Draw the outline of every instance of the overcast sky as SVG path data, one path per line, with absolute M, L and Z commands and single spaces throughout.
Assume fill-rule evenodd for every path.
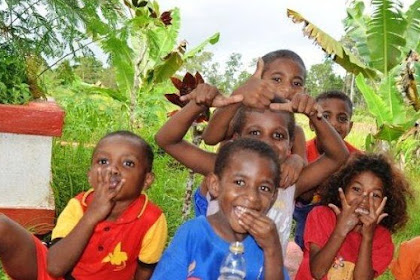
M 287 8 L 293 9 L 336 39 L 340 39 L 344 32 L 342 20 L 346 15 L 345 0 L 261 0 L 257 1 L 241 0 L 158 0 L 162 11 L 176 7 L 180 7 L 181 17 L 181 24 L 180 39 L 186 39 L 191 48 L 216 32 L 221 32 L 220 40 L 216 45 L 205 48 L 214 53 L 214 60 L 221 62 L 225 61 L 231 53 L 235 52 L 243 54 L 243 61 L 246 65 L 254 58 L 259 57 L 271 51 L 284 48 L 293 50 L 302 57 L 309 70 L 311 64 L 321 63 L 324 57 L 324 52 L 306 37 L 302 33 L 302 24 L 294 24 L 286 15 Z M 406 8 L 414 0 L 404 0 Z

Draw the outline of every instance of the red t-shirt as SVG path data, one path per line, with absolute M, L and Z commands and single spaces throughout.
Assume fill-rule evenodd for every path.
M 314 161 L 319 158 L 320 155 L 317 149 L 316 144 L 316 138 L 315 138 L 306 142 L 306 150 L 308 163 L 310 163 Z M 356 152 L 362 152 L 347 142 L 343 140 L 350 154 Z
M 317 245 L 321 248 L 326 244 L 336 225 L 336 215 L 329 207 L 323 206 L 317 206 L 309 213 L 305 229 L 304 238 L 305 242 L 304 247 L 304 256 L 295 279 L 304 280 L 312 280 L 309 263 L 309 252 L 310 244 L 313 243 Z M 353 279 L 353 272 L 358 256 L 359 248 L 363 237 L 360 233 L 352 231 L 347 236 L 341 247 L 337 253 L 335 260 L 327 274 L 321 279 L 326 280 L 339 280 Z M 386 270 L 392 259 L 394 248 L 392 241 L 391 234 L 385 227 L 378 225 L 375 230 L 374 235 L 372 249 L 372 259 L 373 269 L 375 273 L 375 277 L 381 274 Z

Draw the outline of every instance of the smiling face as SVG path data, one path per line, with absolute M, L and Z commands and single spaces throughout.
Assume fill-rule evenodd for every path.
M 369 201 L 369 197 L 372 192 L 373 196 L 373 208 L 376 209 L 378 208 L 384 196 L 383 183 L 380 178 L 370 171 L 365 171 L 355 176 L 350 182 L 344 193 L 347 201 L 351 205 L 357 199 L 362 196 L 364 196 L 363 201 L 359 205 L 359 206 L 356 210 L 361 213 L 369 214 L 370 208 Z
M 302 65 L 298 63 L 292 59 L 288 58 L 278 58 L 273 61 L 265 66 L 264 72 L 261 79 L 268 80 L 272 80 L 277 89 L 277 94 L 281 97 L 290 100 L 297 93 L 302 93 L 304 89 L 305 71 Z
M 291 144 L 288 126 L 288 121 L 289 117 L 287 113 L 275 112 L 268 110 L 263 111 L 251 111 L 246 113 L 244 124 L 238 137 L 248 137 L 260 140 L 270 145 L 278 154 L 280 163 L 282 163 L 290 153 L 291 148 Z
M 95 189 L 98 184 L 98 168 L 102 168 L 103 172 L 106 168 L 110 168 L 111 172 L 111 176 L 109 188 L 115 188 L 123 178 L 125 182 L 115 199 L 117 201 L 123 201 L 134 200 L 140 195 L 142 190 L 150 185 L 153 181 L 153 174 L 147 170 L 150 169 L 147 162 L 144 147 L 138 141 L 119 135 L 115 135 L 101 140 L 96 148 L 92 158 L 92 163 L 88 174 L 91 186 Z
M 348 103 L 343 100 L 336 98 L 329 98 L 327 99 L 323 99 L 318 102 L 323 109 L 323 115 L 326 120 L 331 124 L 343 139 L 348 135 L 352 127 L 353 123 L 351 120 L 351 109 L 348 104 Z
M 219 203 L 220 209 L 217 215 L 217 223 L 214 222 L 215 230 L 226 239 L 230 238 L 223 233 L 232 232 L 237 238 L 242 239 L 247 233 L 245 229 L 238 223 L 240 213 L 249 209 L 256 211 L 265 215 L 273 203 L 277 193 L 277 187 L 275 181 L 278 174 L 277 166 L 272 159 L 258 155 L 255 151 L 241 150 L 230 156 L 225 168 L 219 178 L 218 176 L 213 174 L 209 179 L 210 183 L 209 187 L 211 194 L 217 198 Z

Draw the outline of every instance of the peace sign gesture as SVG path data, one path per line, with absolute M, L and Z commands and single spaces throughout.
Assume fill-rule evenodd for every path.
M 377 224 L 379 224 L 384 218 L 388 216 L 388 214 L 383 212 L 387 199 L 387 197 L 384 197 L 381 202 L 379 206 L 375 209 L 373 193 L 371 192 L 369 195 L 369 213 L 361 213 L 359 217 L 359 218 L 363 225 L 362 226 L 362 235 L 368 235 L 373 236 L 374 230 Z

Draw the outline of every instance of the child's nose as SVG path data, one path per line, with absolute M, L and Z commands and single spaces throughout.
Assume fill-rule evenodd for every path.
M 248 202 L 248 204 L 247 206 L 254 209 L 258 209 L 259 206 L 261 201 L 260 200 L 259 194 L 256 187 L 250 187 L 247 192 L 246 194 L 246 198 Z
M 111 174 L 114 175 L 119 175 L 120 173 L 119 168 L 115 165 L 111 165 Z

